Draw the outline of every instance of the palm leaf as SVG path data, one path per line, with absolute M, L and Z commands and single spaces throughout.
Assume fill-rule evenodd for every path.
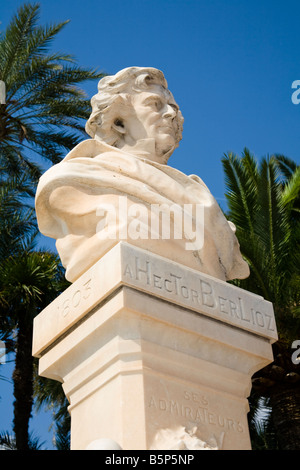
M 290 206 L 292 210 L 299 213 L 300 211 L 300 166 L 298 166 L 285 185 L 282 194 L 282 203 L 286 206 Z
M 90 105 L 85 93 L 79 86 L 82 82 L 101 78 L 104 74 L 91 69 L 86 69 L 78 66 L 71 55 L 63 53 L 57 53 L 49 51 L 52 41 L 68 22 L 62 22 L 48 26 L 38 26 L 39 14 L 39 5 L 27 3 L 21 7 L 8 26 L 5 32 L 0 38 L 0 77 L 6 84 L 6 104 L 0 107 L 0 166 L 7 157 L 7 174 L 17 171 L 18 160 L 25 162 L 32 161 L 37 155 L 47 159 L 52 163 L 56 163 L 85 135 L 83 120 L 88 118 L 90 111 Z M 33 174 L 38 175 L 38 168 L 32 165 Z
M 9 82 L 8 77 L 9 71 L 13 70 L 19 60 L 24 54 L 24 50 L 26 50 L 26 39 L 36 24 L 38 16 L 38 12 L 39 6 L 37 5 L 26 4 L 21 7 L 16 15 L 14 15 L 6 31 L 4 38 L 2 38 L 0 45 L 0 63 L 1 79 L 5 82 Z
M 296 170 L 298 165 L 291 159 L 283 155 L 279 154 L 274 155 L 275 159 L 275 163 L 277 166 L 282 176 L 283 181 L 285 182 L 289 180 L 293 175 Z
M 225 155 L 222 160 L 225 176 L 225 180 L 227 191 L 225 194 L 229 208 L 229 217 L 236 226 L 237 228 L 242 227 L 247 230 L 251 237 L 254 233 L 254 215 L 257 209 L 256 190 L 256 175 L 257 173 L 256 164 L 252 156 L 246 151 L 243 159 L 239 159 L 236 155 L 231 154 Z

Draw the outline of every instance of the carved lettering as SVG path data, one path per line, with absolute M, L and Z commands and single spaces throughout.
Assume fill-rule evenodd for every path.
M 189 407 L 184 407 L 184 415 L 185 417 L 190 419 L 193 420 L 192 411 L 193 410 Z
M 179 286 L 178 282 L 181 278 L 181 276 L 178 276 L 174 274 L 170 273 L 170 276 L 174 278 L 175 292 L 177 295 L 179 292 Z
M 209 424 L 213 424 L 216 425 L 216 415 L 215 415 L 212 413 L 208 412 L 208 420 Z
M 267 329 L 271 331 L 275 331 L 275 328 L 271 326 L 274 325 L 275 321 L 274 323 L 274 318 L 270 317 L 272 316 L 265 313 L 265 317 L 267 322 Z
M 224 298 L 220 296 L 218 297 L 219 301 L 220 311 L 223 313 L 228 314 L 228 312 L 226 308 L 226 305 L 227 299 Z
M 200 394 L 196 394 L 186 391 L 184 393 L 184 398 L 190 402 L 189 405 L 182 403 L 177 399 L 167 398 L 157 398 L 151 396 L 148 403 L 148 407 L 155 411 L 167 413 L 177 417 L 186 419 L 190 422 L 222 428 L 224 430 L 231 431 L 239 433 L 244 432 L 244 427 L 240 422 L 230 417 L 225 416 L 208 409 L 208 400 Z M 206 404 L 206 406 L 197 406 L 197 400 L 203 400 Z
M 83 298 L 86 299 L 89 297 L 92 291 L 91 284 L 90 286 L 91 282 L 91 279 L 90 279 L 85 283 L 83 285 Z
M 69 299 L 65 299 L 62 305 L 62 315 L 65 317 L 70 311 L 70 301 Z
M 200 404 L 205 406 L 208 405 L 208 399 L 203 395 L 199 393 L 192 392 L 185 390 L 183 394 L 184 399 L 191 401 L 195 403 Z
M 195 289 L 191 289 L 191 298 L 192 302 L 199 303 L 200 303 L 199 298 L 199 294 Z
M 150 268 L 150 262 L 148 261 L 145 262 L 145 266 L 144 269 L 140 267 L 139 262 L 140 262 L 138 257 L 136 257 L 135 260 L 135 266 L 136 280 L 142 279 L 140 275 L 146 275 L 146 281 L 149 286 L 150 282 L 150 275 L 151 277 Z
M 150 409 L 152 407 L 156 408 L 157 406 L 155 400 L 153 396 L 151 396 L 149 404 Z
M 212 281 L 203 279 L 201 274 L 198 275 L 189 271 L 185 277 L 173 272 L 169 272 L 166 276 L 165 270 L 159 270 L 159 263 L 154 264 L 147 258 L 135 256 L 135 260 L 132 266 L 129 262 L 125 266 L 124 275 L 127 280 L 152 288 L 154 291 L 159 290 L 161 295 L 165 295 L 166 298 L 175 300 L 189 307 L 203 308 L 202 312 L 207 313 L 222 320 L 245 327 L 247 329 L 260 330 L 276 332 L 276 328 L 273 315 L 265 313 L 263 308 L 252 308 L 248 303 L 244 303 L 244 299 L 238 295 L 238 291 L 228 289 L 228 292 L 232 293 L 232 298 L 226 297 L 223 285 L 220 286 Z M 68 303 L 64 307 L 66 313 L 68 310 Z M 257 304 L 257 300 L 253 299 Z
M 211 285 L 207 282 L 200 279 L 200 285 L 202 296 L 202 301 L 203 305 L 210 307 L 214 307 L 215 304 L 213 294 L 213 290 Z
M 257 311 L 256 312 L 256 320 L 258 325 L 262 327 L 266 326 L 265 325 L 264 318 L 261 312 Z
M 82 288 L 78 288 L 74 293 L 70 293 L 68 297 L 64 299 L 63 300 L 61 305 L 58 305 L 58 309 L 62 312 L 62 316 L 64 317 L 68 315 L 72 310 L 72 309 L 76 309 L 81 305 L 82 301 L 82 299 L 86 300 L 91 294 L 92 290 L 91 283 L 91 278 L 82 285 Z
M 238 298 L 239 302 L 240 310 L 241 318 L 243 321 L 250 322 L 250 317 L 246 317 L 245 314 L 243 306 L 243 303 L 241 298 Z
M 196 410 L 195 416 L 195 420 L 198 422 L 200 422 L 204 423 L 205 421 L 205 409 L 203 408 L 198 407 Z
M 160 399 L 159 400 L 159 409 L 162 411 L 166 411 L 167 409 L 167 404 L 166 400 Z
M 126 276 L 130 275 L 129 276 L 132 280 L 133 276 L 133 274 L 131 268 L 129 264 L 126 264 L 125 270 L 124 271 L 124 275 Z
M 189 291 L 187 287 L 185 286 L 181 286 L 181 294 L 184 298 L 188 299 L 186 298 L 189 298 Z
M 161 289 L 162 289 L 161 276 L 159 276 L 155 274 L 153 274 L 154 287 Z
M 240 318 L 237 311 L 237 306 L 234 301 L 229 300 L 230 313 L 231 315 L 237 317 L 235 318 Z
M 179 413 L 179 408 L 178 410 L 179 405 L 178 404 L 175 400 L 171 400 L 170 403 L 170 410 L 171 414 L 175 414 L 178 415 Z
M 79 304 L 81 299 L 81 291 L 79 290 L 77 290 L 74 294 L 72 298 L 72 305 L 75 309 Z
M 173 291 L 172 286 L 172 281 L 168 279 L 165 279 L 164 282 L 164 287 L 167 292 L 171 293 Z M 169 288 L 170 286 L 171 284 L 171 288 Z

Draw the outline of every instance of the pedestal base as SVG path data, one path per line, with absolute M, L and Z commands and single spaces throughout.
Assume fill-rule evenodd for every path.
M 35 319 L 33 354 L 39 358 L 39 374 L 60 381 L 70 403 L 71 425 L 71 449 L 86 449 L 95 441 L 109 438 L 125 450 L 216 449 L 251 449 L 247 421 L 248 401 L 253 373 L 273 361 L 271 344 L 277 337 L 272 306 L 260 297 L 124 243 L 120 243 L 62 294 Z

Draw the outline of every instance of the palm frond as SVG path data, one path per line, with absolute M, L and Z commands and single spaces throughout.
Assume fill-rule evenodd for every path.
M 36 25 L 38 17 L 38 11 L 39 7 L 38 4 L 33 5 L 29 4 L 24 4 L 13 17 L 5 33 L 5 36 L 1 38 L 0 49 L 0 76 L 3 81 L 7 83 L 10 80 L 7 80 L 9 72 L 13 68 L 20 57 L 22 57 L 26 48 L 26 39 L 28 35 Z
M 225 174 L 226 194 L 229 209 L 227 217 L 235 223 L 242 254 L 250 266 L 251 274 L 249 278 L 239 282 L 240 286 L 264 296 L 268 300 L 274 303 L 292 306 L 295 298 L 291 286 L 299 276 L 300 253 L 299 246 L 300 232 L 299 219 L 292 215 L 292 210 L 299 199 L 299 170 L 293 162 L 285 158 L 280 159 L 288 169 L 289 179 L 284 181 L 276 156 L 262 158 L 259 164 L 246 148 L 242 157 L 231 154 L 222 159 Z M 295 169 L 294 174 L 290 174 L 290 169 Z
M 39 16 L 39 4 L 25 3 L 18 11 L 3 34 L 0 38 L 0 78 L 6 82 L 6 104 L 0 107 L 0 167 L 4 161 L 4 153 L 7 159 L 7 174 L 17 170 L 18 159 L 25 164 L 30 160 L 33 179 L 35 184 L 40 170 L 33 163 L 33 159 L 25 156 L 29 154 L 41 156 L 52 163 L 56 163 L 85 135 L 83 119 L 87 119 L 90 112 L 90 104 L 85 92 L 79 85 L 87 81 L 101 78 L 105 75 L 93 69 L 87 69 L 78 66 L 74 58 L 69 54 L 51 52 L 49 49 L 53 40 L 69 21 L 62 22 L 48 26 L 42 26 L 38 24 Z
M 291 159 L 281 154 L 275 154 L 274 156 L 276 165 L 277 165 L 279 171 L 280 171 L 282 179 L 284 180 L 284 182 L 288 181 L 293 175 L 296 170 L 298 165 Z
M 292 211 L 296 211 L 299 212 L 300 208 L 300 166 L 298 166 L 288 180 L 284 186 L 282 194 L 282 203 L 286 206 L 290 206 Z
M 0 450 L 16 450 L 16 445 L 14 437 L 7 431 L 3 431 L 1 432 L 0 433 Z

